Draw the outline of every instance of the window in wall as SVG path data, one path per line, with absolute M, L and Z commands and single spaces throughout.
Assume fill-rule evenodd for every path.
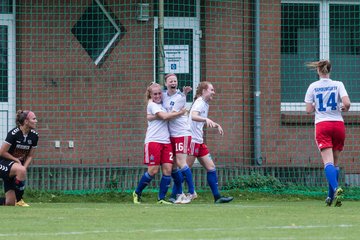
M 13 8 L 13 0 L 0 0 L 0 14 L 9 14 L 13 12 L 12 10 Z
M 360 72 L 360 2 L 357 0 L 340 1 L 316 0 L 309 1 L 293 0 L 282 0 L 281 9 L 281 111 L 305 111 L 304 95 L 310 83 L 318 79 L 316 72 L 309 70 L 305 65 L 306 62 L 316 61 L 320 59 L 329 59 L 332 63 L 332 67 L 331 79 L 338 80 L 344 82 L 352 103 L 351 111 L 360 111 L 360 82 L 356 79 Z
M 6 26 L 2 26 L 0 24 L 0 74 L 0 102 L 7 102 L 8 100 L 8 36 L 7 31 L 8 33 L 8 27 Z
M 196 17 L 196 11 L 197 1 L 195 0 L 169 0 L 164 2 L 164 16 L 167 17 Z M 154 11 L 155 17 L 158 17 L 158 1 L 156 1 L 154 5 Z
M 97 65 L 103 62 L 105 57 L 109 54 L 112 49 L 124 34 L 124 29 L 118 20 L 113 13 L 106 9 L 104 5 L 98 0 L 94 0 L 90 6 L 86 10 L 71 30 L 72 32 L 93 61 Z
M 331 78 L 342 81 L 344 83 L 352 102 L 360 102 L 360 80 L 359 82 L 360 69 L 360 5 L 330 5 L 330 57 L 333 67 Z
M 303 101 L 306 90 L 310 82 L 316 79 L 316 74 L 312 71 L 307 70 L 304 62 L 314 61 L 319 59 L 319 4 L 282 4 L 281 33 L 281 101 L 286 103 L 299 102 Z

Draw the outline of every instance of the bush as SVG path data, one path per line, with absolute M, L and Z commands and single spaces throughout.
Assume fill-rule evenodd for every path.
M 278 179 L 272 176 L 265 176 L 260 174 L 256 172 L 253 172 L 249 175 L 247 175 L 241 176 L 233 180 L 224 187 L 225 190 L 247 189 L 250 188 L 265 188 L 278 189 L 276 190 L 283 189 L 285 186 Z

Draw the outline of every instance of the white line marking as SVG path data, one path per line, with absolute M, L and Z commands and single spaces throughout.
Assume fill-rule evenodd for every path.
M 82 231 L 65 232 L 35 233 L 22 232 L 10 233 L 0 233 L 0 237 L 12 237 L 35 236 L 55 236 L 76 235 L 98 234 L 111 233 L 134 233 L 143 232 L 143 229 L 129 230 L 126 229 L 122 230 L 112 230 L 114 229 L 108 230 L 104 230 Z M 298 226 L 271 226 L 248 228 L 201 228 L 191 229 L 192 231 L 201 232 L 209 232 L 228 231 L 226 232 L 233 231 L 238 232 L 241 230 L 254 230 L 259 229 L 257 230 L 278 229 L 304 229 L 327 228 L 349 228 L 356 227 L 353 225 L 342 224 L 338 225 L 320 225 Z M 148 232 L 158 233 L 159 232 L 182 232 L 190 229 L 182 229 L 161 229 L 145 230 Z M 268 239 L 275 239 L 273 238 L 265 238 Z M 290 238 L 283 238 L 286 239 L 292 239 Z

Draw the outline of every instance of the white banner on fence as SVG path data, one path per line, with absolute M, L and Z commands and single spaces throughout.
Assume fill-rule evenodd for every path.
M 189 73 L 189 46 L 187 45 L 166 45 L 164 46 L 165 58 L 165 72 L 168 73 Z

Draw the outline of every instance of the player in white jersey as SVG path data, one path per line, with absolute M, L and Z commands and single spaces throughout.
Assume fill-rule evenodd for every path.
M 171 199 L 175 203 L 189 203 L 192 198 L 195 198 L 196 194 L 194 190 L 194 184 L 191 170 L 186 162 L 187 156 L 190 152 L 191 134 L 190 126 L 186 115 L 182 115 L 169 121 L 170 138 L 175 158 L 175 163 L 173 167 L 172 175 L 174 182 L 173 190 Z M 184 87 L 183 94 L 178 88 L 178 83 L 177 76 L 172 73 L 165 75 L 165 85 L 167 90 L 163 92 L 163 105 L 167 112 L 177 112 L 184 108 L 186 103 L 186 94 L 193 89 L 190 87 Z M 187 198 L 183 193 L 182 186 L 183 179 L 187 184 L 189 193 Z
M 144 154 L 144 164 L 148 165 L 148 170 L 142 176 L 136 189 L 133 193 L 133 202 L 138 205 L 141 201 L 141 195 L 144 188 L 149 185 L 150 182 L 159 171 L 161 165 L 162 175 L 160 183 L 160 188 L 158 198 L 158 203 L 163 204 L 172 204 L 169 202 L 165 201 L 165 197 L 171 182 L 171 174 L 173 162 L 173 153 L 170 141 L 170 137 L 167 120 L 182 115 L 186 112 L 186 108 L 176 112 L 167 113 L 162 104 L 162 93 L 161 86 L 156 83 L 152 83 L 147 89 L 146 94 L 147 114 L 154 115 L 158 118 L 148 122 L 148 126 L 145 139 Z
M 196 93 L 193 104 L 190 111 L 189 120 L 191 128 L 192 136 L 191 148 L 191 152 L 187 159 L 188 165 L 191 167 L 197 157 L 202 166 L 207 170 L 207 180 L 213 194 L 215 203 L 226 203 L 232 201 L 234 197 L 224 197 L 220 195 L 218 188 L 218 180 L 215 165 L 210 155 L 208 148 L 203 140 L 203 128 L 206 122 L 207 127 L 212 128 L 217 128 L 220 134 L 223 135 L 224 133 L 222 127 L 217 123 L 208 118 L 209 106 L 209 102 L 214 98 L 215 92 L 213 85 L 209 82 L 200 82 L 197 88 Z
M 328 196 L 325 201 L 327 206 L 330 206 L 334 200 L 334 206 L 339 207 L 342 205 L 341 200 L 343 197 L 343 192 L 342 188 L 338 186 L 339 170 L 338 164 L 340 152 L 343 150 L 345 138 L 345 127 L 343 118 L 341 112 L 345 112 L 349 110 L 350 106 L 350 100 L 343 83 L 339 81 L 330 80 L 331 63 L 327 60 L 322 60 L 322 61 L 307 63 L 308 67 L 316 69 L 320 79 L 314 82 L 309 86 L 305 96 L 306 110 L 308 114 L 315 112 L 315 140 L 323 161 L 326 177 L 329 184 Z

